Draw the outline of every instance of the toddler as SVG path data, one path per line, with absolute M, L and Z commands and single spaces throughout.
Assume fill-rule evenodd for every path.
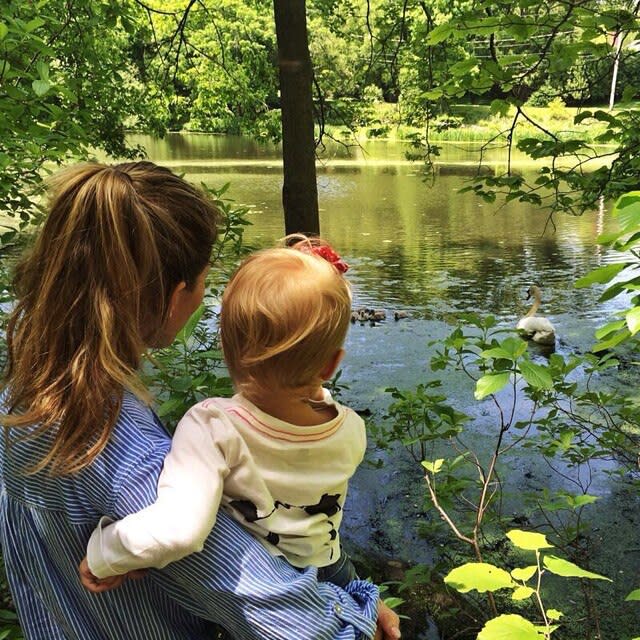
M 319 578 L 343 586 L 357 576 L 350 560 L 341 550 L 339 532 L 348 481 L 365 454 L 366 438 L 363 421 L 355 412 L 335 402 L 321 384 L 332 377 L 344 354 L 343 345 L 351 317 L 351 289 L 342 274 L 348 266 L 322 241 L 297 235 L 287 238 L 289 246 L 257 252 L 244 261 L 226 287 L 222 301 L 220 327 L 223 352 L 237 394 L 230 398 L 210 398 L 192 407 L 178 424 L 159 482 L 156 503 L 115 523 L 104 516 L 90 538 L 80 573 L 83 584 L 92 591 L 104 591 L 119 585 L 126 573 L 149 567 L 159 568 L 201 549 L 221 507 L 253 533 L 273 555 L 283 555 L 293 567 L 303 568 L 312 565 L 319 568 Z

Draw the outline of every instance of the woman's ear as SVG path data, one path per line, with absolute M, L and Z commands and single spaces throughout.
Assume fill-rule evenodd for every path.
M 341 348 L 335 352 L 320 373 L 320 375 L 323 381 L 330 380 L 335 373 L 345 354 L 345 350 Z
M 182 327 L 183 319 L 181 311 L 183 299 L 188 290 L 186 282 L 182 281 L 174 287 L 169 298 L 165 321 L 150 345 L 156 348 L 169 346 L 173 341 L 178 332 Z
M 172 319 L 176 311 L 181 304 L 182 298 L 187 288 L 186 281 L 182 281 L 177 284 L 170 295 L 167 313 L 167 319 Z

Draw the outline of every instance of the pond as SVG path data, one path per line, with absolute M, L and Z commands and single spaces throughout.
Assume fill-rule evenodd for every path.
M 574 282 L 593 268 L 617 259 L 596 244 L 596 237 L 611 227 L 608 204 L 578 217 L 557 214 L 551 224 L 547 212 L 523 203 L 488 204 L 469 193 L 458 193 L 474 173 L 478 158 L 477 146 L 444 144 L 434 185 L 425 180 L 420 165 L 406 161 L 404 144 L 376 140 L 363 147 L 330 146 L 317 164 L 321 231 L 351 266 L 348 277 L 353 286 L 354 306 L 386 310 L 388 320 L 375 326 L 353 324 L 348 336 L 342 379 L 348 386 L 343 395 L 345 403 L 379 417 L 390 402 L 387 386 L 410 388 L 434 377 L 428 362 L 436 347 L 428 345 L 445 337 L 461 311 L 495 315 L 500 324 L 512 328 L 529 307 L 524 298 L 529 284 L 538 283 L 543 291 L 542 312 L 555 324 L 557 335 L 557 352 L 565 356 L 589 350 L 595 329 L 613 315 L 621 302 L 599 303 L 597 289 L 574 289 Z M 253 246 L 268 246 L 284 235 L 280 190 L 282 174 L 279 149 L 240 138 L 173 134 L 161 141 L 138 135 L 131 140 L 146 147 L 149 158 L 186 175 L 188 179 L 217 187 L 230 182 L 228 197 L 251 208 L 251 225 L 245 237 Z M 386 457 L 383 469 L 361 468 L 354 479 L 343 531 L 346 542 L 401 561 L 432 561 L 435 552 L 420 536 L 418 523 L 426 517 L 425 490 L 421 469 L 400 452 Z M 601 519 L 616 518 L 616 530 L 607 543 L 616 564 L 607 570 L 621 572 L 614 550 L 632 535 L 637 541 L 637 496 L 627 497 L 624 507 L 630 515 L 621 517 L 618 492 L 606 475 L 597 473 L 590 491 L 604 498 Z M 472 385 L 453 378 L 445 387 L 450 404 L 474 417 L 473 428 L 480 439 L 492 423 L 488 410 L 474 401 Z M 507 459 L 509 474 L 506 484 L 510 493 L 546 487 L 544 470 L 534 460 Z M 491 166 L 502 172 L 507 158 L 497 151 L 488 157 Z M 638 549 L 629 556 L 633 573 L 639 571 Z M 524 172 L 535 169 L 516 157 L 517 169 Z M 394 322 L 393 311 L 406 312 L 407 318 Z
M 575 290 L 572 283 L 593 268 L 616 259 L 596 244 L 596 237 L 609 227 L 607 206 L 579 217 L 556 215 L 551 225 L 546 212 L 525 204 L 488 205 L 470 193 L 459 194 L 477 163 L 477 148 L 452 144 L 445 147 L 434 186 L 425 181 L 419 166 L 404 159 L 405 145 L 381 141 L 349 149 L 335 145 L 318 166 L 321 235 L 329 239 L 351 266 L 348 276 L 354 291 L 354 308 L 367 307 L 386 310 L 390 319 L 396 310 L 408 312 L 409 318 L 396 323 L 390 320 L 375 327 L 354 325 L 348 339 L 344 376 L 362 405 L 378 402 L 383 387 L 414 385 L 423 373 L 429 356 L 426 341 L 440 338 L 459 313 L 469 310 L 493 315 L 510 327 L 527 311 L 526 292 L 531 283 L 540 283 L 544 294 L 541 313 L 549 317 L 557 328 L 559 353 L 582 352 L 592 344 L 594 330 L 610 317 L 617 303 L 599 304 L 597 289 Z M 171 167 L 192 180 L 214 186 L 231 185 L 227 195 L 240 204 L 251 206 L 253 226 L 247 228 L 246 239 L 255 246 L 269 246 L 284 235 L 281 195 L 282 170 L 278 149 L 238 137 L 172 134 L 161 140 L 136 135 L 132 141 L 144 145 L 151 159 Z M 505 158 L 497 154 L 491 161 L 501 167 Z

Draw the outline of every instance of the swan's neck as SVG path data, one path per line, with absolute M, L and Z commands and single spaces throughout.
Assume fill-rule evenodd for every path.
M 534 297 L 535 299 L 533 305 L 525 316 L 526 317 L 530 317 L 534 316 L 541 304 L 541 298 L 539 290 L 534 290 Z

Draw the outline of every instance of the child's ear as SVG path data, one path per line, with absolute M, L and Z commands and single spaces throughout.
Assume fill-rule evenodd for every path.
M 336 371 L 345 354 L 345 350 L 341 348 L 335 352 L 320 373 L 320 375 L 323 381 L 329 380 L 332 378 Z

